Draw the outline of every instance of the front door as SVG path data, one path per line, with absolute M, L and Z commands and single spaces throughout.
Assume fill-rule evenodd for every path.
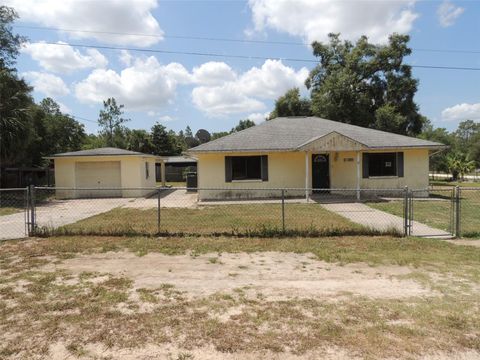
M 330 189 L 329 168 L 329 154 L 312 154 L 312 185 L 313 189 Z M 318 190 L 316 191 L 313 192 L 319 192 Z

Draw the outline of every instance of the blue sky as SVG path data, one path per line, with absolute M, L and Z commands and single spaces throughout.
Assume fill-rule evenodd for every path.
M 314 59 L 307 45 L 215 41 L 182 39 L 175 36 L 306 43 L 315 39 L 324 40 L 328 32 L 340 32 L 348 39 L 353 40 L 366 33 L 375 42 L 382 43 L 392 31 L 410 34 L 413 53 L 407 60 L 412 65 L 480 67 L 480 49 L 478 43 L 480 3 L 473 1 L 421 1 L 265 0 L 231 1 L 77 0 L 0 0 L 16 8 L 21 17 L 15 30 L 29 38 L 29 44 L 23 49 L 18 61 L 19 72 L 34 86 L 36 100 L 51 95 L 67 111 L 84 123 L 88 132 L 97 132 L 96 123 L 102 100 L 112 96 L 125 105 L 126 115 L 132 120 L 128 127 L 149 129 L 157 120 L 177 131 L 190 125 L 193 130 L 203 128 L 213 131 L 228 130 L 242 118 L 250 117 L 259 123 L 272 109 L 274 100 L 289 88 L 301 85 L 314 63 L 286 61 L 247 59 L 85 48 L 46 44 L 58 42 L 142 49 L 244 55 L 271 58 Z M 421 111 L 437 126 L 453 130 L 462 119 L 480 120 L 480 71 L 437 70 L 414 68 L 414 76 L 421 81 L 416 99 Z M 421 51 L 421 49 L 448 50 L 472 50 L 478 53 L 441 52 Z M 51 28 L 84 31 L 78 32 L 51 30 Z M 34 29 L 21 26 L 41 27 Z

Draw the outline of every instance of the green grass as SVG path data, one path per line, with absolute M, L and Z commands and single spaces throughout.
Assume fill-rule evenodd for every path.
M 203 206 L 197 209 L 183 208 L 162 208 L 160 214 L 160 233 L 157 226 L 157 209 L 139 209 L 117 208 L 105 213 L 85 219 L 57 230 L 55 234 L 82 234 L 129 235 L 176 234 L 215 235 L 224 234 L 254 236 L 273 236 L 284 234 L 321 235 L 366 234 L 379 234 L 377 232 L 352 222 L 315 204 L 288 204 L 285 208 L 285 234 L 282 227 L 281 204 L 240 204 L 231 205 Z
M 24 211 L 22 210 L 24 209 L 13 207 L 0 207 L 0 216 L 10 215 L 16 213 Z
M 475 182 L 465 181 L 461 182 L 455 181 L 457 182 L 451 181 L 442 181 L 438 180 L 434 181 L 430 180 L 430 185 L 434 187 L 454 186 L 467 187 L 480 187 L 480 182 Z
M 422 199 L 414 200 L 413 210 L 414 216 L 414 220 L 445 231 L 451 231 L 451 217 L 452 212 L 451 191 L 433 190 L 431 193 L 432 199 L 428 200 Z M 461 192 L 461 220 L 460 225 L 461 236 L 468 237 L 480 237 L 480 190 L 471 190 L 463 189 Z M 403 216 L 404 202 L 400 200 L 394 201 L 374 203 L 367 204 L 374 208 L 399 216 Z

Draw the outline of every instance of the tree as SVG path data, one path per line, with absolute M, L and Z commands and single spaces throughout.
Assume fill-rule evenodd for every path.
M 383 46 L 374 45 L 369 43 L 367 37 L 363 36 L 354 44 L 349 41 L 341 42 L 339 34 L 329 34 L 329 44 L 316 42 L 312 44 L 314 55 L 319 58 L 319 64 L 311 71 L 305 85 L 311 90 L 311 108 L 313 115 L 327 118 L 333 120 L 361 126 L 375 128 L 402 134 L 416 135 L 421 132 L 425 118 L 419 114 L 417 105 L 414 101 L 414 96 L 417 90 L 418 81 L 412 77 L 411 67 L 403 63 L 404 57 L 411 54 L 411 49 L 407 46 L 410 36 L 394 34 L 390 36 L 388 44 Z
M 13 70 L 10 68 L 15 64 L 17 55 L 18 56 L 21 43 L 27 39 L 17 34 L 12 34 L 12 24 L 18 17 L 18 15 L 13 8 L 2 5 L 0 5 L 0 70 L 5 69 Z
M 185 135 L 184 140 L 187 148 L 191 148 L 199 145 L 200 143 L 194 136 L 192 131 L 190 127 L 188 125 L 185 130 Z
M 459 174 L 463 181 L 464 179 L 464 175 L 474 170 L 475 163 L 473 160 L 469 160 L 464 154 L 458 153 L 454 153 L 448 155 L 446 159 L 449 172 L 452 174 L 453 180 L 458 180 Z
M 123 124 L 131 120 L 123 117 L 122 118 L 124 105 L 117 105 L 115 98 L 109 98 L 103 102 L 104 109 L 100 111 L 99 115 L 98 124 L 102 129 L 101 134 L 106 137 L 106 142 L 107 146 L 114 147 L 122 147 L 121 141 L 117 138 L 122 138 L 124 129 L 125 129 Z
M 448 172 L 447 157 L 449 153 L 455 151 L 455 136 L 447 131 L 445 128 L 434 128 L 428 119 L 425 123 L 423 130 L 419 137 L 423 139 L 441 143 L 449 146 L 449 149 L 433 154 L 430 158 L 429 164 L 431 170 L 439 172 Z
M 15 71 L 6 68 L 0 70 L 0 162 L 2 166 L 13 166 L 20 161 L 23 161 L 24 152 L 22 151 L 26 146 L 30 133 L 29 125 L 30 119 L 30 110 L 34 103 L 30 93 L 32 89 L 27 84 L 23 79 L 19 79 Z
M 226 136 L 230 134 L 230 132 L 226 131 L 223 131 L 219 132 L 213 132 L 211 136 L 211 140 L 215 140 L 222 137 Z
M 268 121 L 277 117 L 296 116 L 311 116 L 311 103 L 309 99 L 300 97 L 300 92 L 299 88 L 294 88 L 289 90 L 282 96 L 277 99 L 275 103 L 275 107 L 273 111 L 269 114 Z
M 152 140 L 153 150 L 154 154 L 167 156 L 168 155 L 174 155 L 178 154 L 178 149 L 175 144 L 173 140 L 172 135 L 168 133 L 165 126 L 157 122 L 152 128 L 151 132 L 152 134 Z
M 208 142 L 211 140 L 211 135 L 207 130 L 203 129 L 200 129 L 196 132 L 195 137 L 199 142 L 201 144 Z
M 251 127 L 255 126 L 255 122 L 249 119 L 243 119 L 245 120 L 240 120 L 238 124 L 233 128 L 231 129 L 230 133 L 233 133 L 241 131 Z
M 154 147 L 152 141 L 152 137 L 150 133 L 145 130 L 141 129 L 136 129 L 130 130 L 129 128 L 126 132 L 126 149 L 128 150 L 150 154 L 154 154 Z

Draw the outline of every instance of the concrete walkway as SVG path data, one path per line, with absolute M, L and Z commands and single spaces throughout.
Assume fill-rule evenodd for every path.
M 336 213 L 356 223 L 381 231 L 385 231 L 393 228 L 396 229 L 403 234 L 404 230 L 404 218 L 376 209 L 372 208 L 365 204 L 361 203 L 332 203 L 330 204 L 320 204 L 326 209 Z M 413 221 L 412 236 L 446 239 L 452 238 L 451 234 L 443 230 L 437 229 L 416 221 Z

